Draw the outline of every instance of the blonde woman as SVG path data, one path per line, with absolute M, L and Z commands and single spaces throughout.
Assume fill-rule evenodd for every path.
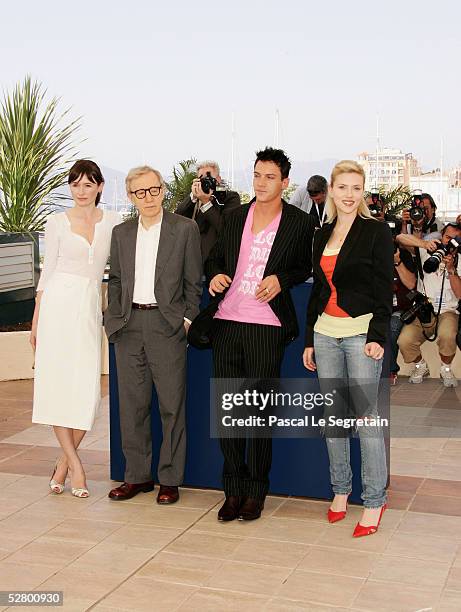
M 45 260 L 38 287 L 30 341 L 35 352 L 35 378 L 32 422 L 52 425 L 63 453 L 57 462 L 49 484 L 51 492 L 58 494 L 63 492 L 68 469 L 70 473 L 72 495 L 79 498 L 88 497 L 85 474 L 77 449 L 87 431 L 91 429 L 100 400 L 100 373 L 102 328 L 101 283 L 109 253 L 112 228 L 122 220 L 117 212 L 97 209 L 104 183 L 100 168 L 91 160 L 79 160 L 70 169 L 68 180 L 74 204 L 69 210 L 51 215 L 48 219 L 45 230 Z
M 327 221 L 315 235 L 313 250 L 313 267 L 314 283 L 307 314 L 305 348 L 302 361 L 308 370 L 317 370 L 319 379 L 344 381 L 344 392 L 338 400 L 347 413 L 354 406 L 356 416 L 376 417 L 378 389 L 384 351 L 392 310 L 393 254 L 392 236 L 387 224 L 372 218 L 363 198 L 365 177 L 363 168 L 354 161 L 345 160 L 338 163 L 333 169 L 326 206 Z M 362 458 L 363 514 L 353 533 L 354 537 L 369 535 L 377 531 L 386 503 L 387 464 L 383 435 L 380 427 L 358 426 Z M 326 435 L 330 464 L 330 477 L 335 496 L 328 512 L 328 521 L 335 522 L 346 518 L 347 500 L 352 488 L 352 477 L 349 452 L 349 437 L 338 433 L 338 429 L 326 428 Z

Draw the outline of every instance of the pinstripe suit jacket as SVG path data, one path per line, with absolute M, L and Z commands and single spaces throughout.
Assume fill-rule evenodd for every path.
M 295 309 L 290 293 L 291 287 L 307 280 L 311 274 L 312 241 L 315 229 L 313 219 L 301 210 L 282 201 L 283 206 L 280 222 L 265 269 L 263 278 L 275 274 L 279 281 L 282 291 L 268 303 L 282 324 L 287 344 L 295 339 L 299 333 L 299 329 Z M 224 220 L 216 243 L 204 265 L 208 283 L 217 274 L 224 273 L 233 278 L 236 270 L 244 226 L 251 202 L 231 211 Z M 211 300 L 208 309 L 216 311 L 220 300 L 224 297 L 225 291 Z

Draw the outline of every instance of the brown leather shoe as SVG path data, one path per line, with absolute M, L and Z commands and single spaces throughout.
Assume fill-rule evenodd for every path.
M 239 515 L 239 511 L 242 504 L 245 500 L 245 498 L 240 496 L 227 496 L 223 505 L 218 512 L 218 520 L 225 522 L 235 520 Z
M 160 485 L 159 494 L 158 492 L 157 501 L 158 504 L 171 504 L 177 502 L 179 498 L 179 491 L 177 486 Z
M 254 520 L 259 518 L 264 507 L 264 500 L 252 498 L 247 498 L 243 505 L 240 507 L 238 519 L 241 520 Z
M 153 491 L 155 485 L 153 481 L 149 481 L 142 483 L 136 483 L 132 484 L 125 482 L 120 486 L 111 490 L 108 495 L 109 498 L 115 500 L 127 500 L 132 498 L 141 492 L 148 492 Z

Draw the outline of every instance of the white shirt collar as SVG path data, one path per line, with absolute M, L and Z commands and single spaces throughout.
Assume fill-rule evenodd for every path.
M 139 215 L 138 222 L 138 231 L 143 231 L 147 233 L 151 231 L 155 231 L 155 228 L 159 229 L 161 226 L 163 218 L 163 208 L 161 211 L 161 216 L 159 222 L 153 225 L 148 229 L 146 229 L 142 223 L 141 215 Z

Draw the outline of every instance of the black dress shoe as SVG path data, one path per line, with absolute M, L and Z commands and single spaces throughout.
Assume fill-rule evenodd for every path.
M 243 505 L 240 508 L 238 515 L 238 520 L 254 520 L 259 518 L 264 507 L 264 500 L 252 498 L 247 498 Z
M 141 492 L 148 492 L 153 491 L 155 485 L 153 481 L 149 481 L 142 483 L 132 483 L 132 484 L 125 482 L 120 486 L 111 490 L 108 495 L 109 498 L 115 500 L 127 500 L 132 498 Z
M 179 491 L 177 486 L 160 485 L 159 493 L 157 497 L 157 503 L 162 505 L 165 504 L 171 504 L 177 502 L 179 499 Z
M 238 518 L 240 508 L 245 498 L 238 496 L 227 496 L 224 503 L 220 509 L 218 513 L 218 520 L 222 522 L 236 520 L 234 519 Z

